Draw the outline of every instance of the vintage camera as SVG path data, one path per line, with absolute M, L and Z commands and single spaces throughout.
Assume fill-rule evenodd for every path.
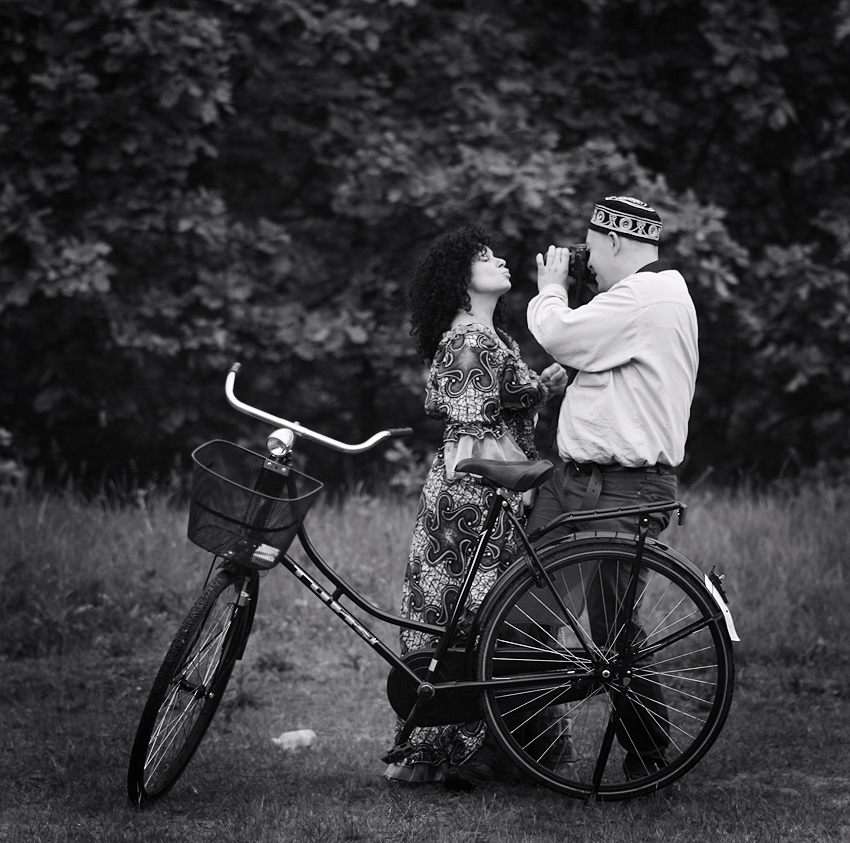
M 575 308 L 587 303 L 597 294 L 596 279 L 595 272 L 588 266 L 589 254 L 588 247 L 583 244 L 567 246 L 569 253 L 568 276 L 574 280 L 571 290 L 571 306 Z

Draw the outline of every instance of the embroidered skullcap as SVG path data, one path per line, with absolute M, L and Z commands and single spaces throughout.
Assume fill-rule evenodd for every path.
M 659 241 L 662 225 L 658 213 L 651 207 L 636 198 L 625 196 L 609 196 L 596 204 L 589 226 L 590 229 L 604 233 L 611 231 L 645 242 L 655 243 Z

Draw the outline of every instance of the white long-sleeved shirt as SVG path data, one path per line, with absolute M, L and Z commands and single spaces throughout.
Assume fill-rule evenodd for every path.
M 548 284 L 528 303 L 528 330 L 556 361 L 579 371 L 564 395 L 559 415 L 557 443 L 561 459 L 579 462 L 616 463 L 632 468 L 660 463 L 676 466 L 682 462 L 698 365 L 698 335 L 695 309 L 682 274 L 658 261 L 623 279 L 579 309 L 570 309 L 564 288 Z

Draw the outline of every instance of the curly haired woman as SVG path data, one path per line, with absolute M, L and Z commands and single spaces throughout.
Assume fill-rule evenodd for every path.
M 438 626 L 446 624 L 464 578 L 470 548 L 483 523 L 493 492 L 474 477 L 454 471 L 461 458 L 476 457 L 509 461 L 535 458 L 534 415 L 550 394 L 563 393 L 567 373 L 555 363 L 538 376 L 522 361 L 517 343 L 500 328 L 502 312 L 500 298 L 511 289 L 510 274 L 504 260 L 495 256 L 483 229 L 470 226 L 439 237 L 416 269 L 409 294 L 412 328 L 421 357 L 431 364 L 426 391 L 426 413 L 445 421 L 444 444 L 437 452 L 422 491 L 403 590 L 402 615 Z M 412 783 L 443 782 L 447 787 L 468 789 L 493 772 L 493 749 L 484 745 L 486 727 L 482 720 L 471 723 L 416 728 L 408 741 L 414 750 L 400 763 L 390 764 L 385 773 L 387 779 Z M 514 560 L 517 550 L 511 535 L 497 534 L 487 549 L 469 598 L 469 609 L 477 608 L 498 577 Z M 435 645 L 437 639 L 422 631 L 402 630 L 401 653 Z M 510 503 L 515 513 L 522 509 L 521 495 L 513 494 Z

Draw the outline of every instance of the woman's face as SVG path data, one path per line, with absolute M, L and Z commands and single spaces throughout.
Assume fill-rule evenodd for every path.
M 472 275 L 469 288 L 471 292 L 500 296 L 511 289 L 510 274 L 503 259 L 495 256 L 490 247 L 486 247 L 474 262 L 472 266 Z

